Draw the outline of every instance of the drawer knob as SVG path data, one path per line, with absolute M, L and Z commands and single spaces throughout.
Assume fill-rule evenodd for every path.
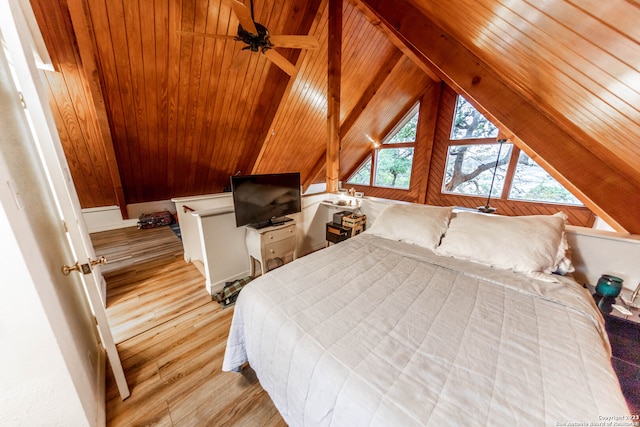
M 275 253 L 274 249 L 270 249 L 270 251 L 272 254 Z
M 270 239 L 273 239 L 273 236 L 269 236 Z

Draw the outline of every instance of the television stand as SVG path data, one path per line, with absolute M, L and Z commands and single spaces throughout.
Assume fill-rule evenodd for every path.
M 255 277 L 255 262 L 258 261 L 260 265 L 261 275 L 272 269 L 292 261 L 296 258 L 296 224 L 292 221 L 286 221 L 284 224 L 265 227 L 258 229 L 251 227 L 246 227 L 246 245 L 248 252 L 250 264 L 250 276 Z
M 266 227 L 270 227 L 282 225 L 286 224 L 288 222 L 293 221 L 293 218 L 289 218 L 285 216 L 281 217 L 275 217 L 268 220 L 250 224 L 247 226 L 256 229 L 261 229 Z

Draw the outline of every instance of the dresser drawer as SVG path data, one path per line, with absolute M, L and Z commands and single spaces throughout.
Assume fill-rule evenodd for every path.
M 274 242 L 278 242 L 291 237 L 295 235 L 295 224 L 287 227 L 269 231 L 263 234 L 263 239 L 264 245 L 268 245 Z
M 266 244 L 264 248 L 264 258 L 268 259 L 273 258 L 282 258 L 286 263 L 285 258 L 288 254 L 291 259 L 295 248 L 295 236 L 291 236 L 287 239 L 282 240 L 275 242 Z

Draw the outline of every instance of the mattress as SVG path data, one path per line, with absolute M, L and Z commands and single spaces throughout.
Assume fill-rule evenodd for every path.
M 546 425 L 599 422 L 605 417 L 626 415 L 628 410 L 610 362 L 610 350 L 601 317 L 588 292 L 572 279 L 561 277 L 559 283 L 543 282 L 515 273 L 438 255 L 421 247 L 364 234 L 309 255 L 258 278 L 243 289 L 236 304 L 223 364 L 224 371 L 236 371 L 248 361 L 286 422 L 291 426 Z

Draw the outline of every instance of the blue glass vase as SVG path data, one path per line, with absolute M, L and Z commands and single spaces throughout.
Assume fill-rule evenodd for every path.
M 623 280 L 618 277 L 606 274 L 603 274 L 598 280 L 596 287 L 596 293 L 604 297 L 609 297 L 613 298 L 617 297 L 620 293 L 622 288 Z

